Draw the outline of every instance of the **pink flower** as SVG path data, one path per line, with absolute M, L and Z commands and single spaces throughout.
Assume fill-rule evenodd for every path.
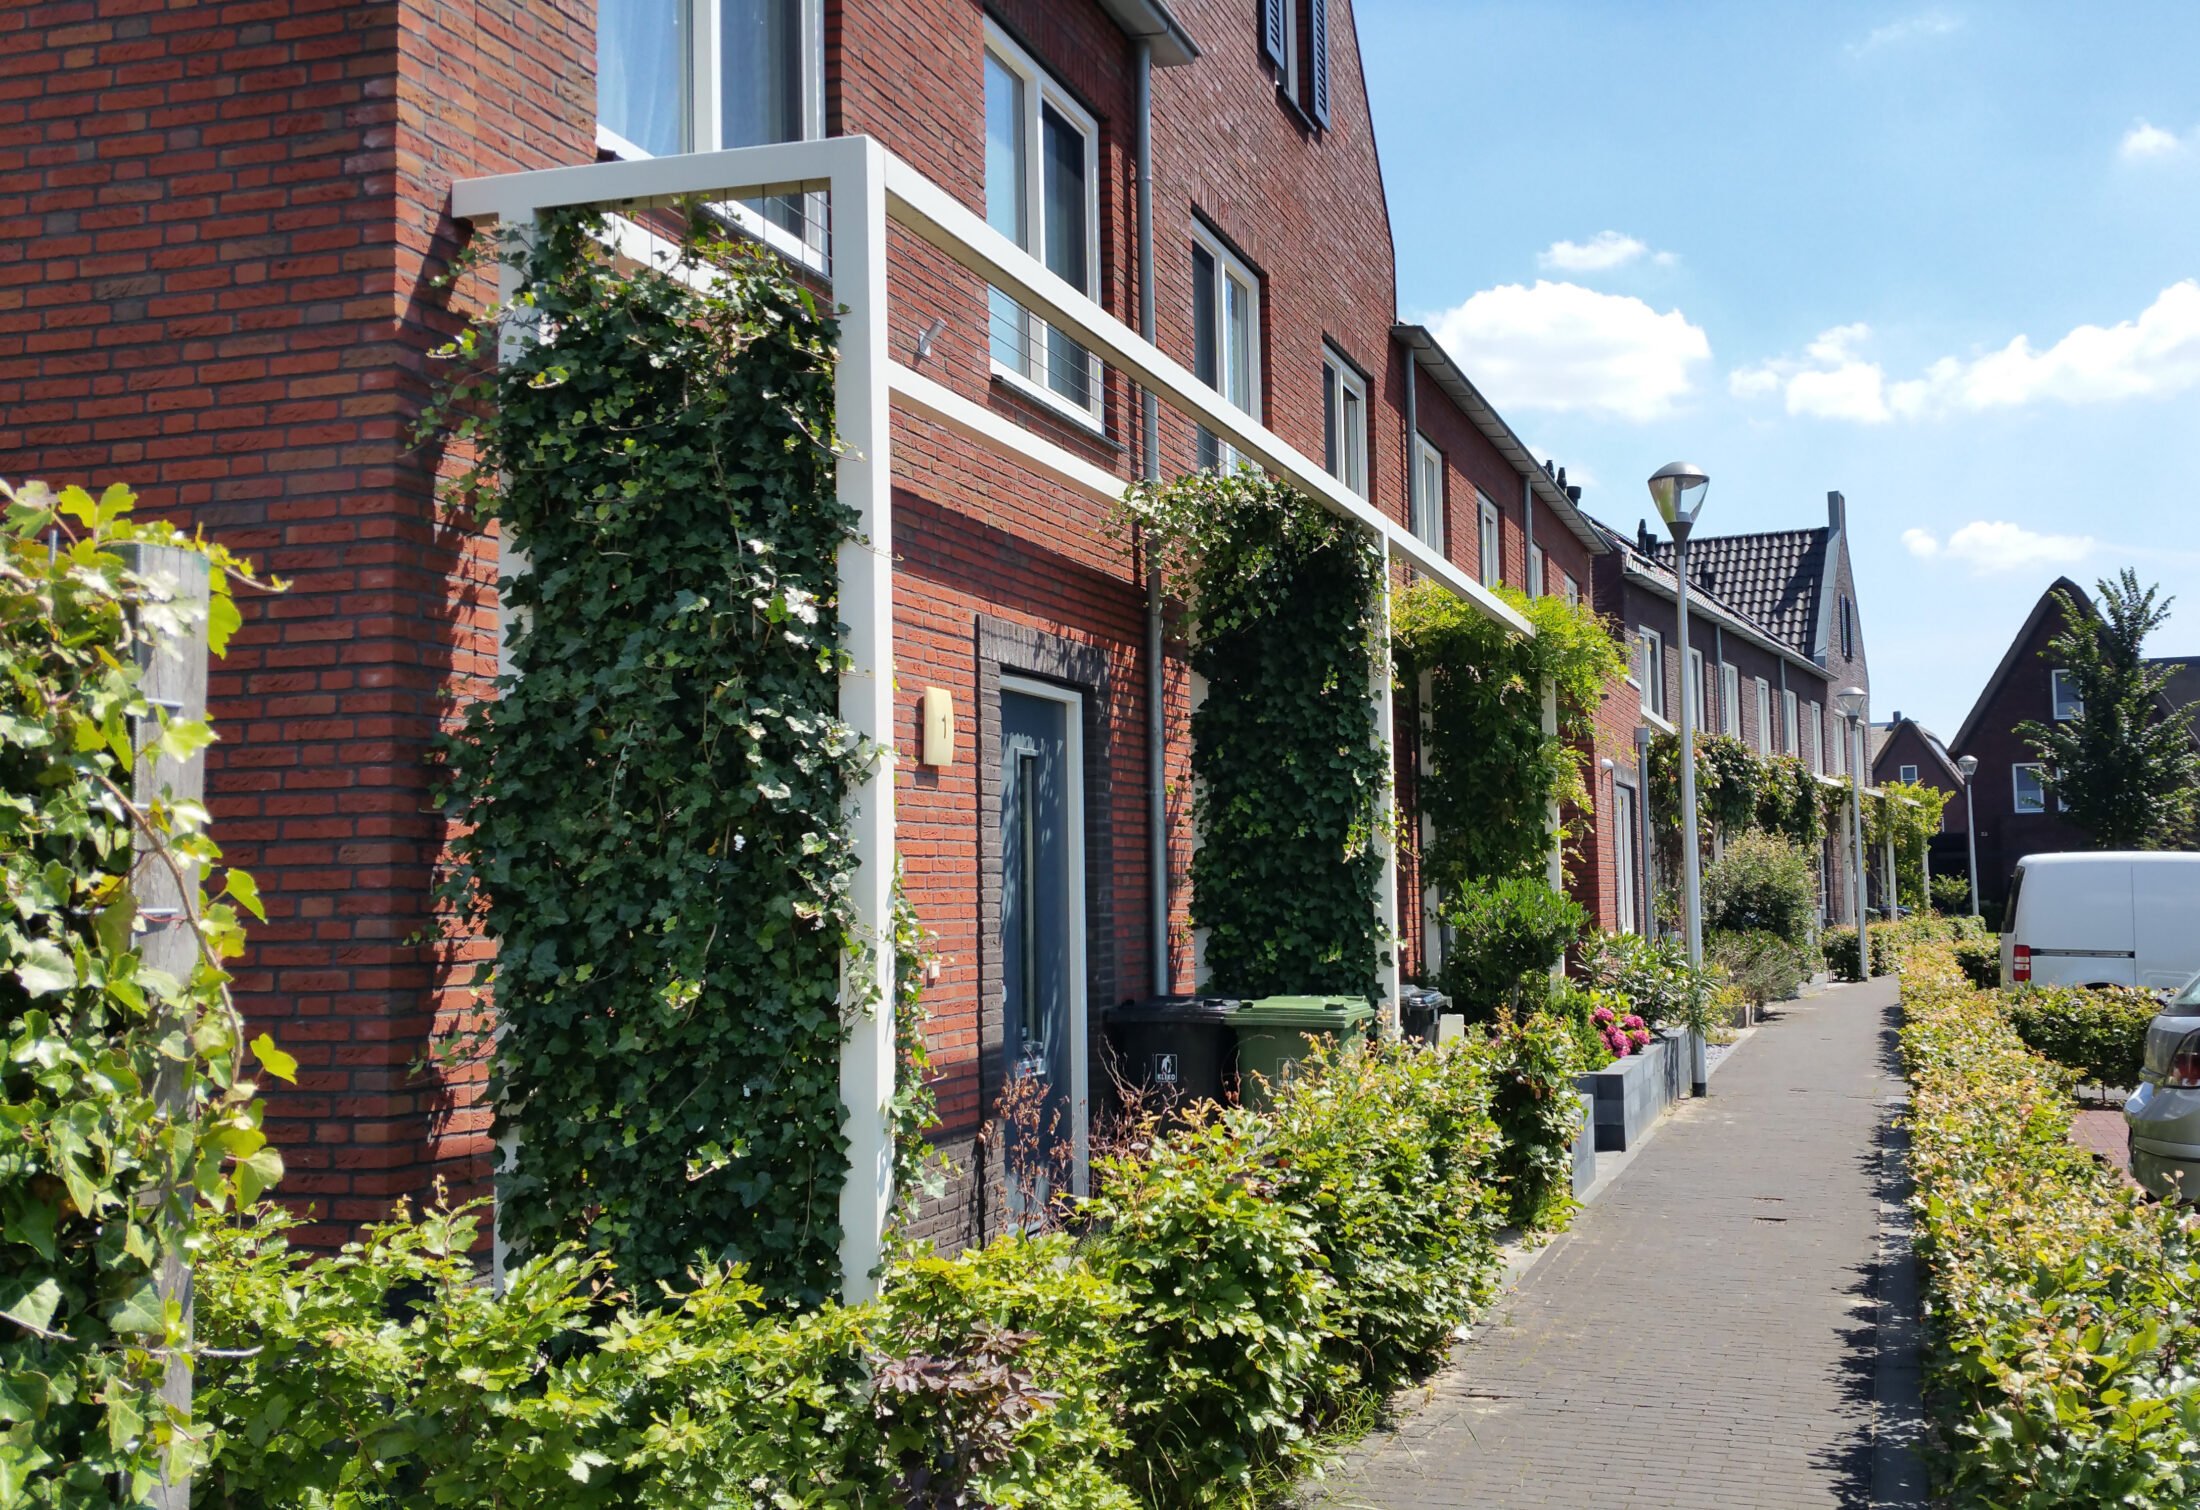
M 1622 1026 L 1631 1031 L 1647 1028 L 1643 1018 L 1638 1015 L 1631 1014 L 1622 1021 Z
M 1637 1050 L 1646 1047 L 1650 1036 L 1647 1032 L 1639 1030 L 1627 1035 Z
M 1600 1027 L 1609 1027 L 1615 1022 L 1615 1015 L 1609 1007 L 1597 1006 L 1592 1013 L 1592 1021 Z
M 1608 1028 L 1603 1035 L 1606 1046 L 1616 1057 L 1626 1057 L 1631 1051 L 1629 1043 L 1625 1035 L 1615 1028 Z

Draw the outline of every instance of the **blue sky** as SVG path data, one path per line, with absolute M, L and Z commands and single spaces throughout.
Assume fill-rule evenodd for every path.
M 1435 328 L 1527 441 L 1585 483 L 1584 507 L 1621 529 L 1650 512 L 1642 479 L 1667 460 L 1695 460 L 1713 475 L 1703 529 L 1724 532 L 1822 524 L 1827 490 L 1846 494 L 1878 719 L 1898 709 L 1951 736 L 2025 613 L 2058 573 L 2087 584 L 2128 564 L 2181 599 L 2153 653 L 2200 650 L 2200 5 L 1481 4 L 1362 0 L 1356 7 L 1397 247 L 1401 310 Z

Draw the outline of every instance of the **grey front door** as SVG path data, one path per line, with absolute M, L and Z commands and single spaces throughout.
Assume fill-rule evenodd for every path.
M 1073 827 L 1080 805 L 1072 788 L 1072 704 L 1008 689 L 1001 692 L 1001 934 L 1006 1088 L 1000 1113 L 1012 1215 L 1068 1186 L 1077 1131 L 1073 1124 L 1072 1056 L 1076 990 L 1073 903 L 1076 849 Z

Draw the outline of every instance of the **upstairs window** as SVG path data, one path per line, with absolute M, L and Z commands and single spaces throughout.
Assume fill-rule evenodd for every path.
M 1853 601 L 1844 596 L 1838 599 L 1841 654 L 1844 659 L 1853 659 L 1855 655 L 1855 618 Z
M 1502 582 L 1501 530 L 1499 510 L 1493 501 L 1478 491 L 1480 525 L 1478 569 L 1481 584 L 1494 589 Z
M 1365 381 L 1337 354 L 1331 350 L 1324 355 L 1323 372 L 1325 469 L 1349 490 L 1364 497 L 1367 492 L 1367 402 Z
M 1770 684 L 1764 677 L 1755 678 L 1756 742 L 1759 753 L 1768 754 L 1773 752 L 1772 733 L 1773 729 L 1771 689 Z
M 1546 557 L 1541 547 L 1531 542 L 1528 548 L 1527 572 L 1528 592 L 1531 597 L 1543 596 L 1547 591 Z
M 1915 784 L 1918 780 L 1918 767 L 1913 764 L 1898 765 L 1898 781 L 1905 784 Z
M 1040 260 L 1053 273 L 1090 298 L 1098 292 L 1097 133 L 1093 120 L 1014 44 L 989 25 L 985 57 L 986 219 L 991 227 Z M 989 330 L 994 371 L 1096 424 L 1102 391 L 1096 364 L 1090 353 L 999 291 L 990 291 Z
M 1581 600 L 1581 589 L 1578 580 L 1569 573 L 1562 574 L 1564 599 L 1569 608 L 1578 610 Z
M 1257 277 L 1215 238 L 1197 233 L 1192 248 L 1194 351 L 1193 375 L 1254 421 L 1259 422 L 1259 283 Z M 1236 464 L 1236 452 L 1202 426 L 1198 438 L 1199 466 L 1225 470 Z
M 2056 721 L 2073 721 L 2082 717 L 2084 711 L 2083 700 L 2079 697 L 2075 679 L 2068 670 L 2056 669 L 2051 672 L 2052 715 Z
M 2046 809 L 2044 787 L 2041 777 L 2042 767 L 2035 763 L 2020 763 L 2012 766 L 2014 812 L 2021 814 L 2045 813 Z
M 1654 630 L 1642 627 L 1638 632 L 1638 647 L 1636 673 L 1641 688 L 1644 705 L 1648 711 L 1662 718 L 1666 715 L 1666 702 L 1663 672 L 1663 638 Z
M 1805 753 L 1809 769 L 1815 774 L 1823 774 L 1825 770 L 1823 743 L 1824 722 L 1820 705 L 1812 701 L 1805 710 L 1804 727 L 1806 748 Z
M 1708 733 L 1709 729 L 1706 710 L 1705 663 L 1702 652 L 1693 648 L 1688 652 L 1687 687 L 1688 706 L 1693 730 Z
M 1790 690 L 1782 692 L 1782 713 L 1783 753 L 1797 755 L 1801 754 L 1799 733 L 1798 702 L 1795 692 Z
M 1260 0 L 1260 38 L 1263 57 L 1274 71 L 1277 91 L 1324 130 L 1330 126 L 1329 27 L 1327 0 L 1306 0 L 1303 32 L 1300 0 Z
M 1417 438 L 1417 493 L 1413 503 L 1414 516 L 1410 525 L 1416 537 L 1442 551 L 1444 547 L 1444 502 L 1445 469 L 1443 455 L 1424 438 Z
M 1729 663 L 1722 663 L 1719 702 L 1721 734 L 1737 738 L 1742 734 L 1740 692 L 1740 678 L 1738 668 Z

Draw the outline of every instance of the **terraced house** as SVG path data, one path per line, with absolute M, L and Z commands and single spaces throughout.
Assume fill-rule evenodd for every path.
M 1576 883 L 1608 928 L 1645 925 L 1637 729 L 1668 718 L 1683 673 L 1661 646 L 1662 555 L 1595 525 L 1427 330 L 1398 320 L 1391 232 L 1350 0 L 485 0 L 477 5 L 242 0 L 131 13 L 89 3 L 22 6 L 0 21 L 0 217 L 0 475 L 136 485 L 150 507 L 205 528 L 296 584 L 256 602 L 212 684 L 211 801 L 230 857 L 256 872 L 269 913 L 237 975 L 240 1004 L 302 1061 L 298 1085 L 270 1096 L 269 1126 L 325 1242 L 444 1175 L 463 1190 L 488 1179 L 493 1128 L 478 1067 L 422 1074 L 420 1051 L 467 1002 L 465 964 L 421 943 L 448 823 L 431 802 L 430 745 L 455 703 L 492 695 L 499 661 L 498 540 L 438 511 L 436 455 L 411 441 L 436 349 L 469 315 L 439 278 L 469 240 L 558 204 L 610 205 L 621 249 L 651 255 L 650 206 L 698 193 L 842 304 L 840 489 L 881 548 L 842 562 L 852 661 L 842 710 L 896 754 L 861 796 L 862 909 L 882 922 L 893 857 L 941 958 L 925 998 L 946 1153 L 972 1171 L 921 1212 L 916 1233 L 960 1242 L 1002 1222 L 975 1143 L 1011 1074 L 1035 1074 L 1082 1151 L 1101 1007 L 1197 983 L 1187 910 L 1189 672 L 1182 619 L 1109 520 L 1130 481 L 1247 460 L 1276 471 L 1381 542 L 1396 579 L 1419 572 L 1503 619 L 1493 586 L 1590 598 L 1652 648 L 1640 680 L 1614 688 L 1597 718 L 1598 809 Z M 1863 670 L 1837 496 L 1829 529 L 1704 544 L 1709 723 L 1779 750 L 1824 749 L 1825 688 Z M 842 1207 L 852 1276 L 876 1254 L 883 1155 L 871 1124 L 889 1048 L 864 1028 L 843 1069 L 856 1173 Z M 1402 942 L 1386 985 L 1432 962 L 1410 855 L 1395 857 L 1383 905 Z

